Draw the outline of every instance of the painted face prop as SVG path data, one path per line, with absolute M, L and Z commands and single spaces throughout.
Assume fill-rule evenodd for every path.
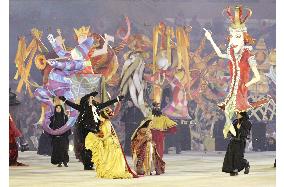
M 244 46 L 244 36 L 242 31 L 235 29 L 230 29 L 230 34 L 231 38 L 230 36 L 229 46 L 230 46 L 234 49 L 234 53 L 239 53 L 239 52 Z

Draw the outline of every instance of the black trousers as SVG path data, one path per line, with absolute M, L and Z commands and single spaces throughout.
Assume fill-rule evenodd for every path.
M 92 169 L 93 167 L 93 162 L 91 161 L 92 157 L 92 153 L 91 150 L 86 149 L 84 148 L 81 153 L 81 155 L 83 163 L 85 169 Z
M 88 134 L 91 131 L 84 129 L 82 135 L 83 135 L 81 140 L 81 157 L 84 167 L 84 169 L 92 169 L 93 167 L 93 162 L 91 161 L 92 159 L 92 154 L 91 150 L 87 149 L 85 149 L 85 139 Z

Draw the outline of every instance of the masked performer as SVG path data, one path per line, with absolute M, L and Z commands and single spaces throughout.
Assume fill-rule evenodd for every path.
M 252 103 L 248 102 L 248 87 L 257 82 L 260 81 L 260 77 L 256 62 L 255 57 L 252 53 L 252 46 L 249 46 L 255 43 L 255 41 L 248 33 L 245 24 L 246 19 L 251 16 L 252 12 L 250 9 L 247 9 L 247 14 L 244 18 L 242 14 L 243 11 L 242 6 L 235 6 L 235 17 L 232 15 L 230 6 L 226 10 L 226 11 L 231 21 L 231 24 L 229 28 L 230 34 L 228 38 L 229 42 L 226 54 L 223 54 L 217 45 L 216 45 L 211 36 L 211 33 L 205 29 L 205 37 L 209 40 L 215 51 L 220 58 L 224 58 L 229 60 L 229 66 L 231 81 L 229 93 L 226 98 L 225 101 L 218 105 L 225 113 L 226 119 L 226 123 L 223 132 L 225 139 L 229 131 L 234 135 L 236 135 L 235 129 L 231 123 L 231 121 L 236 111 L 237 112 L 243 112 L 252 109 L 256 108 L 268 102 L 270 99 L 265 99 Z M 254 76 L 250 81 L 250 70 L 252 70 Z
M 69 147 L 69 141 L 68 137 L 71 133 L 71 130 L 68 130 L 68 131 L 61 135 L 53 135 L 52 138 L 52 148 L 51 163 L 55 165 L 58 164 L 58 167 L 62 167 L 62 162 L 66 168 L 67 167 L 68 167 L 67 163 L 69 162 L 69 157 L 68 153 Z M 68 117 L 64 112 L 62 105 L 56 105 L 55 108 L 54 114 L 51 118 L 50 120 L 51 122 L 49 126 L 52 129 L 57 129 L 65 125 L 68 120 Z
M 163 158 L 164 148 L 165 133 L 176 133 L 177 130 L 176 125 L 177 125 L 176 122 L 175 122 L 166 116 L 161 112 L 160 104 L 158 103 L 153 103 L 152 116 L 148 117 L 149 120 L 150 118 L 153 122 L 152 126 L 151 127 L 152 136 L 153 140 L 156 145 L 158 153 L 159 154 L 161 158 Z
M 64 133 L 72 127 L 76 121 L 77 111 L 72 108 L 70 110 L 70 115 L 68 121 L 64 126 L 59 129 L 54 130 L 48 127 L 50 117 L 53 113 L 53 104 L 51 98 L 57 96 L 63 96 L 69 100 L 74 101 L 74 97 L 71 91 L 71 86 L 72 82 L 69 77 L 74 74 L 86 69 L 91 66 L 91 62 L 85 58 L 89 57 L 90 48 L 91 48 L 94 42 L 93 37 L 89 37 L 89 27 L 82 27 L 79 29 L 74 29 L 78 40 L 79 45 L 70 51 L 65 51 L 63 48 L 63 40 L 61 36 L 54 38 L 52 34 L 48 34 L 48 39 L 56 53 L 63 61 L 51 60 L 51 59 L 46 61 L 52 68 L 48 76 L 47 83 L 43 86 L 36 89 L 34 94 L 37 99 L 44 104 L 45 111 L 43 125 L 43 129 L 50 134 L 55 135 L 59 135 Z M 105 35 L 105 42 L 102 49 L 95 50 L 91 55 L 93 57 L 106 53 L 107 53 L 107 45 L 109 41 L 113 41 L 113 37 L 108 36 L 110 35 Z
M 63 96 L 59 97 L 66 104 L 75 109 L 79 111 L 79 115 L 77 119 L 76 126 L 76 134 L 77 139 L 74 139 L 74 142 L 76 142 L 77 146 L 75 149 L 75 154 L 78 155 L 80 161 L 82 161 L 84 165 L 84 169 L 87 170 L 92 170 L 93 166 L 93 164 L 91 160 L 91 151 L 85 149 L 85 139 L 88 133 L 90 132 L 97 133 L 99 130 L 99 125 L 100 121 L 99 117 L 100 111 L 101 110 L 106 107 L 120 101 L 125 97 L 123 96 L 119 96 L 115 99 L 108 101 L 104 103 L 99 103 L 95 101 L 95 96 L 99 93 L 97 92 L 93 92 L 91 93 L 86 95 L 81 98 L 80 103 L 79 105 L 72 102 L 68 100 Z
M 119 140 L 115 131 L 111 123 L 110 118 L 114 114 L 110 108 L 106 108 L 105 110 L 101 111 L 100 116 L 100 121 L 101 121 L 99 129 L 99 133 L 94 134 L 93 132 L 89 132 L 87 136 L 85 142 L 85 148 L 91 150 L 92 154 L 92 160 L 95 164 L 97 177 L 99 178 L 122 179 L 136 177 L 136 173 L 132 172 L 128 165 L 121 147 Z
M 131 137 L 132 159 L 133 157 L 135 171 L 140 175 L 152 175 L 152 171 L 154 170 L 156 171 L 156 175 L 159 175 L 165 172 L 165 163 L 162 159 L 158 153 L 156 146 L 152 140 L 152 134 L 150 128 L 152 124 L 152 120 L 145 120 L 141 122 L 141 124 L 136 130 Z
M 246 112 L 240 112 L 242 113 L 238 113 L 238 119 L 233 120 L 233 125 L 236 132 L 236 135 L 232 135 L 231 133 L 230 143 L 228 145 L 226 154 L 224 159 L 222 171 L 228 173 L 232 176 L 238 175 L 238 172 L 243 171 L 241 170 L 245 169 L 244 174 L 248 174 L 249 172 L 250 167 L 249 163 L 245 158 L 244 160 L 244 155 L 246 144 L 246 140 L 248 137 L 250 133 L 251 127 L 252 125 Z

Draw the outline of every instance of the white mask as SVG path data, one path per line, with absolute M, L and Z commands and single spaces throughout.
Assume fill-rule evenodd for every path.
M 229 44 L 229 46 L 233 47 L 234 53 L 238 53 L 244 46 L 244 38 L 243 31 L 235 30 L 231 29 L 233 30 L 230 30 L 230 34 L 231 36 Z

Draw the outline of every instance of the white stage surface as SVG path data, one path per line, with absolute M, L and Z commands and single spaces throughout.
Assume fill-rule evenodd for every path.
M 240 172 L 238 176 L 232 176 L 221 172 L 222 164 L 225 152 L 183 152 L 179 155 L 173 154 L 168 154 L 163 157 L 166 163 L 166 173 L 162 175 L 156 176 L 157 175 L 143 177 L 136 179 L 100 179 L 96 178 L 95 171 L 84 171 L 82 164 L 75 159 L 73 152 L 69 152 L 70 162 L 68 168 L 63 167 L 59 168 L 50 163 L 50 157 L 38 155 L 32 151 L 26 152 L 19 152 L 19 157 L 18 161 L 30 165 L 27 167 L 10 167 L 10 177 L 9 181 L 11 187 L 97 187 L 271 187 L 275 186 L 276 170 L 273 166 L 275 156 L 275 152 L 252 152 L 244 154 L 251 166 L 250 173 L 246 175 Z M 131 158 L 127 157 L 130 164 L 132 166 Z

